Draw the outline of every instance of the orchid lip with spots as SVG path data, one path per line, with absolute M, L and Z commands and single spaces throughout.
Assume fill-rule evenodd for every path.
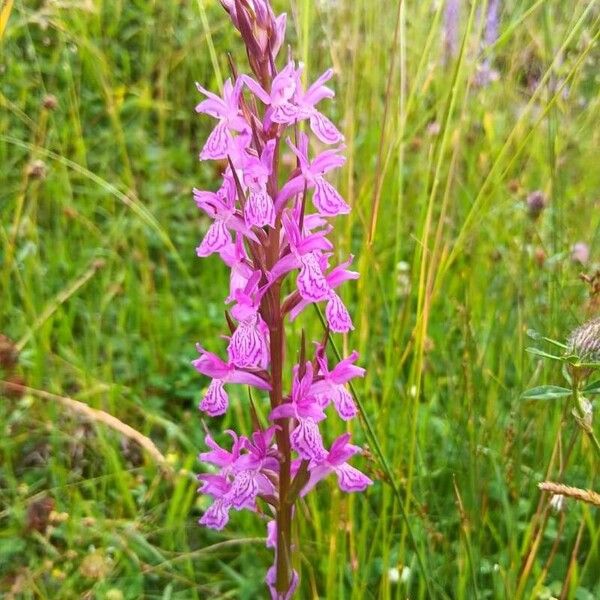
M 268 0 L 220 0 L 244 40 L 253 76 L 237 73 L 225 82 L 221 95 L 196 84 L 202 97 L 195 110 L 217 121 L 201 150 L 199 160 L 218 160 L 227 162 L 217 191 L 194 190 L 196 205 L 210 218 L 210 225 L 196 251 L 201 258 L 217 255 L 230 270 L 230 285 L 226 300 L 229 334 L 222 350 L 224 358 L 198 346 L 199 356 L 192 365 L 210 381 L 198 408 L 209 417 L 220 417 L 229 410 L 229 388 L 234 385 L 248 386 L 252 393 L 248 404 L 253 430 L 242 435 L 227 429 L 231 442 L 222 448 L 208 432 L 204 440 L 209 450 L 198 455 L 204 467 L 198 491 L 213 499 L 199 523 L 219 531 L 227 525 L 232 511 L 251 510 L 266 521 L 267 547 L 274 548 L 275 562 L 266 572 L 265 581 L 273 599 L 292 598 L 299 584 L 292 535 L 295 502 L 313 489 L 324 477 L 335 474 L 342 492 L 363 492 L 373 481 L 347 461 L 362 451 L 350 442 L 350 434 L 342 434 L 327 447 L 323 424 L 329 415 L 347 422 L 356 417 L 358 409 L 346 385 L 351 379 L 364 376 L 365 370 L 355 364 L 359 357 L 355 351 L 336 365 L 330 365 L 326 352 L 329 333 L 348 333 L 353 327 L 351 316 L 338 291 L 340 284 L 359 276 L 349 269 L 353 257 L 333 266 L 334 246 L 327 236 L 333 230 L 332 218 L 349 213 L 351 208 L 334 186 L 330 174 L 345 164 L 343 135 L 324 113 L 323 101 L 334 97 L 334 91 L 325 85 L 334 75 L 330 68 L 305 88 L 302 81 L 304 66 L 290 59 L 278 69 L 276 57 L 285 37 L 286 14 L 276 16 Z M 323 341 L 315 345 L 312 359 L 302 338 L 298 365 L 285 366 L 286 324 L 295 320 L 310 303 L 323 303 L 329 330 Z M 282 154 L 286 152 L 297 166 L 284 173 Z M 250 403 L 270 403 L 258 412 Z M 285 395 L 283 382 L 291 379 L 290 393 Z M 258 414 L 269 415 L 262 423 Z

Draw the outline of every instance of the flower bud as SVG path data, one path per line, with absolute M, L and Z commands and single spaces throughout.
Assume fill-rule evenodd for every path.
M 221 4 L 228 13 L 234 25 L 240 33 L 246 46 L 248 58 L 251 66 L 256 75 L 264 82 L 272 75 L 271 68 L 271 62 L 276 56 L 282 44 L 285 32 L 286 18 L 285 14 L 276 17 L 268 0 L 221 0 Z
M 58 102 L 57 97 L 51 94 L 49 94 L 45 96 L 44 97 L 42 101 L 42 105 L 45 109 L 50 110 L 55 110 L 58 106 Z
M 544 194 L 539 190 L 535 190 L 528 195 L 526 199 L 526 203 L 529 217 L 533 220 L 536 220 L 541 214 L 547 205 L 547 200 Z

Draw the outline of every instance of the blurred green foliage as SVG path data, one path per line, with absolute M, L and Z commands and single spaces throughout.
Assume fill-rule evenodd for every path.
M 565 515 L 551 514 L 534 550 L 539 480 L 556 475 L 574 429 L 559 401 L 529 402 L 518 399 L 523 389 L 562 381 L 553 366 L 525 353 L 528 328 L 560 340 L 597 307 L 579 273 L 593 274 L 600 255 L 598 42 L 600 13 L 597 2 L 502 2 L 499 41 L 481 52 L 484 2 L 463 3 L 460 30 L 465 52 L 444 58 L 442 3 L 372 0 L 275 3 L 289 13 L 289 44 L 312 78 L 333 63 L 337 96 L 324 110 L 346 133 L 348 162 L 337 183 L 355 210 L 336 230 L 341 259 L 351 251 L 363 276 L 343 292 L 354 313 L 356 330 L 341 346 L 358 348 L 369 376 L 357 387 L 405 497 L 413 528 L 438 592 L 452 598 L 559 597 L 578 535 L 580 548 L 562 597 L 599 598 L 600 526 L 596 509 L 573 504 Z M 137 445 L 102 425 L 86 422 L 54 401 L 6 390 L 0 405 L 0 595 L 7 598 L 263 598 L 263 577 L 271 556 L 263 544 L 264 526 L 256 516 L 235 514 L 225 533 L 199 529 L 195 522 L 208 501 L 196 495 L 196 456 L 203 446 L 204 428 L 196 407 L 206 382 L 190 366 L 196 342 L 220 352 L 227 273 L 217 259 L 199 261 L 193 251 L 208 225 L 191 201 L 191 187 L 215 187 L 218 173 L 196 157 L 211 124 L 194 113 L 196 79 L 213 90 L 227 74 L 227 50 L 241 68 L 246 63 L 241 43 L 217 1 L 15 1 L 0 44 L 0 332 L 17 342 L 18 365 L 0 367 L 2 378 L 76 399 L 112 414 L 151 438 L 166 456 L 173 473 L 162 471 Z M 426 593 L 396 502 L 374 458 L 361 464 L 378 483 L 361 497 L 342 496 L 331 480 L 298 511 L 302 598 L 424 598 Z M 598 488 L 590 446 L 578 437 L 566 472 L 568 484 Z M 246 391 L 240 390 L 229 417 L 204 423 L 216 435 L 234 420 L 248 427 Z M 528 216 L 526 197 L 540 189 L 548 204 L 536 220 Z M 477 86 L 477 68 L 488 57 L 500 76 L 486 86 Z M 592 253 L 586 265 L 571 260 L 571 246 L 584 241 Z M 316 340 L 321 334 L 318 317 L 307 310 L 301 323 Z M 381 198 L 374 238 L 369 242 L 374 198 Z M 528 577 L 519 579 L 528 554 L 533 555 Z M 218 75 L 210 58 L 210 44 L 216 49 Z M 366 437 L 357 423 L 354 436 L 363 445 Z

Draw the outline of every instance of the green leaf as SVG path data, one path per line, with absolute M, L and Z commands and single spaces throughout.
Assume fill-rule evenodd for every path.
M 549 338 L 530 328 L 527 332 L 527 336 L 532 339 L 537 341 L 538 340 L 543 340 L 553 345 L 563 349 L 567 349 L 567 345 L 551 338 Z
M 592 362 L 582 362 L 577 364 L 576 366 L 580 367 L 589 368 L 599 368 L 600 366 L 600 362 L 594 361 Z
M 583 391 L 585 395 L 589 395 L 600 394 L 600 380 L 598 380 L 588 384 L 583 390 Z
M 543 337 L 542 339 L 551 344 L 563 349 L 568 349 L 568 346 L 565 344 L 556 340 L 547 337 Z
M 558 386 L 547 385 L 533 388 L 528 390 L 522 394 L 521 398 L 525 400 L 550 400 L 569 396 L 573 393 L 569 389 Z
M 565 359 L 562 357 L 553 355 L 545 352 L 534 347 L 529 347 L 525 350 L 531 354 L 532 354 L 546 358 L 549 358 L 555 360 L 562 361 Z

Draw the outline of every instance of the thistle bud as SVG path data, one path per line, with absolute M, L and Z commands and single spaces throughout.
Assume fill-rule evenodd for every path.
M 572 332 L 568 339 L 567 345 L 570 352 L 581 358 L 591 361 L 600 361 L 600 318 L 596 318 L 583 324 Z

